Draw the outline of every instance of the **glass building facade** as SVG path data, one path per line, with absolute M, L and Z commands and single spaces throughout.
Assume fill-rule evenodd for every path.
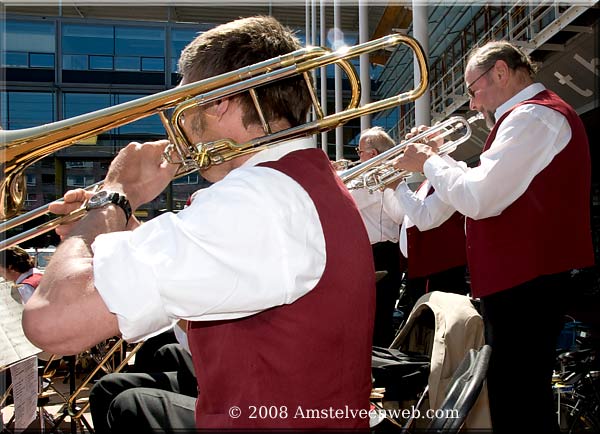
M 129 23 L 34 17 L 26 18 L 16 17 L 7 19 L 1 23 L 1 48 L 0 65 L 5 82 L 0 94 L 0 123 L 2 128 L 12 130 L 33 127 L 69 118 L 126 102 L 173 87 L 178 84 L 177 60 L 182 49 L 200 32 L 207 30 L 207 26 L 181 25 L 170 23 Z M 54 153 L 31 165 L 26 171 L 26 209 L 36 208 L 60 197 L 69 189 L 88 186 L 103 179 L 110 163 L 119 149 L 131 141 L 144 141 L 165 138 L 164 128 L 157 114 L 103 133 L 98 136 Z M 181 210 L 191 193 L 208 184 L 196 173 L 176 180 L 155 200 L 138 211 L 140 219 L 151 218 L 166 209 Z M 46 242 L 32 240 L 33 245 Z

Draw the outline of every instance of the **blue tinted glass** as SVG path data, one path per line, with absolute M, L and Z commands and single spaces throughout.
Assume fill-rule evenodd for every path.
M 8 51 L 20 51 L 24 52 L 33 51 L 43 53 L 55 53 L 55 30 L 54 23 L 50 22 L 37 22 L 15 21 L 10 20 L 6 22 L 6 44 L 5 49 Z
M 90 56 L 89 63 L 90 61 L 90 69 L 95 70 L 101 69 L 102 70 L 113 70 L 113 58 L 109 56 Z
M 118 130 L 120 134 L 153 134 L 157 136 L 163 137 L 165 134 L 164 128 L 157 114 L 152 116 L 138 120 L 138 121 L 122 126 Z M 130 101 L 141 98 L 143 95 L 137 94 L 133 95 L 121 94 L 116 96 L 116 104 Z
M 8 129 L 8 120 L 7 99 L 7 93 L 5 92 L 0 92 L 0 126 L 4 129 Z
M 163 28 L 120 27 L 116 25 L 115 30 L 115 54 L 118 56 L 164 56 L 165 33 Z
M 140 71 L 140 63 L 141 59 L 138 57 L 115 57 L 115 70 L 136 71 Z
M 8 92 L 8 129 L 17 129 L 31 127 L 41 125 L 54 121 L 54 107 L 53 94 L 49 92 Z
M 164 59 L 162 58 L 142 58 L 142 70 L 145 71 L 164 71 Z
M 174 73 L 178 72 L 178 59 L 176 58 L 171 58 L 171 72 Z
M 88 70 L 88 55 L 63 55 L 63 70 Z
M 11 67 L 28 67 L 28 57 L 27 53 L 7 52 L 5 57 L 4 66 Z
M 188 44 L 197 36 L 202 33 L 197 31 L 196 29 L 172 29 L 171 36 L 171 48 L 172 54 L 178 58 L 180 54 L 184 47 Z
M 62 28 L 62 44 L 63 52 L 67 54 L 85 54 L 110 55 L 114 55 L 114 45 L 113 26 L 91 25 L 84 25 L 64 24 Z
M 54 54 L 48 54 L 30 53 L 30 67 L 50 68 L 54 68 Z
M 63 97 L 65 118 L 70 118 L 78 115 L 87 113 L 107 107 L 111 106 L 110 95 L 108 94 L 75 93 L 65 93 Z

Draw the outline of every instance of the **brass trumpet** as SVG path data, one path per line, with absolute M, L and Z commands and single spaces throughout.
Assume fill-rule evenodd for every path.
M 427 62 L 420 44 L 413 38 L 399 34 L 392 35 L 333 52 L 321 47 L 309 47 L 227 73 L 87 114 L 37 127 L 11 131 L 0 131 L 0 163 L 4 176 L 0 184 L 0 219 L 9 219 L 19 212 L 24 201 L 23 172 L 27 167 L 48 155 L 86 138 L 157 113 L 162 121 L 171 144 L 165 154 L 166 161 L 179 165 L 178 176 L 273 146 L 290 139 L 306 136 L 336 128 L 355 118 L 391 108 L 404 103 L 413 101 L 423 94 L 428 84 Z M 244 92 L 249 92 L 260 119 L 265 119 L 254 89 L 283 79 L 302 74 L 310 92 L 317 120 L 271 134 L 267 124 L 263 121 L 265 135 L 244 143 L 236 143 L 230 140 L 221 140 L 209 143 L 190 143 L 182 129 L 182 115 L 188 108 L 200 106 Z M 394 47 L 403 44 L 414 51 L 421 79 L 416 88 L 385 99 L 360 106 L 360 80 L 349 59 L 364 54 Z M 347 107 L 343 111 L 325 116 L 319 103 L 310 78 L 311 71 L 331 64 L 337 65 L 347 74 L 352 94 Z M 65 221 L 60 218 L 27 232 L 0 242 L 0 251 L 53 229 Z M 19 218 L 17 223 L 6 221 L 0 229 L 5 231 L 32 218 Z M 73 220 L 82 216 L 84 211 L 79 210 L 64 218 Z M 47 205 L 31 214 L 38 216 L 46 213 Z
M 338 174 L 349 190 L 365 188 L 371 193 L 377 190 L 383 190 L 388 185 L 411 174 L 407 171 L 395 169 L 392 164 L 392 160 L 402 155 L 407 145 L 418 142 L 433 136 L 437 138 L 445 138 L 459 131 L 463 131 L 462 135 L 454 140 L 443 143 L 438 149 L 438 154 L 443 155 L 451 153 L 461 144 L 467 141 L 472 135 L 470 124 L 484 118 L 480 113 L 467 119 L 461 116 L 454 116 L 438 124 L 406 141 L 402 142 L 371 159 Z

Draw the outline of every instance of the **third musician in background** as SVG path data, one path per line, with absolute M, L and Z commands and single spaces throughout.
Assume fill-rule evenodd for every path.
M 569 281 L 572 269 L 592 266 L 594 261 L 590 228 L 590 193 L 591 167 L 588 141 L 583 123 L 572 107 L 554 93 L 532 79 L 536 70 L 530 58 L 514 45 L 501 41 L 488 43 L 470 53 L 465 72 L 465 85 L 470 98 L 470 107 L 483 114 L 490 131 L 481 156 L 479 166 L 467 169 L 437 155 L 431 146 L 420 144 L 409 145 L 396 167 L 424 173 L 442 199 L 466 216 L 467 253 L 473 296 L 481 298 L 487 341 L 492 347 L 488 376 L 490 408 L 495 433 L 524 432 L 558 432 L 551 383 L 557 337 L 561 329 L 563 315 L 575 295 Z
M 376 346 L 387 347 L 391 344 L 394 337 L 393 315 L 402 279 L 402 274 L 406 268 L 405 258 L 400 255 L 398 246 L 399 234 L 399 227 L 404 216 L 402 211 L 393 197 L 393 191 L 389 189 L 382 191 L 369 192 L 365 187 L 349 191 L 357 205 L 366 228 L 372 248 L 375 267 L 375 271 L 385 271 L 387 274 L 376 282 L 376 309 L 373 342 Z M 393 147 L 395 143 L 391 137 L 380 127 L 373 127 L 362 131 L 357 149 L 360 162 L 365 162 Z

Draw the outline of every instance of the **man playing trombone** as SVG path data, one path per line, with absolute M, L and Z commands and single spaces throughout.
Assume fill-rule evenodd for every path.
M 490 407 L 494 432 L 558 432 L 551 385 L 556 343 L 564 313 L 575 293 L 569 281 L 571 270 L 592 265 L 594 260 L 590 230 L 590 160 L 588 140 L 581 119 L 567 103 L 533 79 L 535 68 L 528 56 L 512 44 L 500 41 L 489 43 L 473 51 L 469 57 L 465 73 L 465 84 L 470 100 L 470 107 L 483 114 L 490 131 L 477 168 L 466 169 L 439 157 L 431 147 L 421 144 L 410 145 L 396 165 L 407 170 L 424 172 L 442 199 L 466 216 L 467 253 L 473 296 L 481 298 L 487 341 L 492 347 L 488 376 Z
M 188 336 L 198 382 L 199 398 L 178 397 L 174 406 L 166 395 L 167 414 L 144 421 L 144 410 L 134 406 L 122 414 L 114 414 L 114 431 L 123 432 L 191 427 L 209 428 L 368 428 L 368 420 L 360 410 L 368 411 L 371 382 L 370 366 L 374 297 L 374 271 L 368 238 L 353 200 L 338 179 L 325 154 L 314 148 L 313 138 L 286 141 L 280 146 L 241 156 L 200 171 L 214 185 L 197 193 L 191 205 L 177 214 L 167 213 L 138 227 L 130 212 L 156 197 L 172 179 L 177 168 L 162 160 L 167 141 L 127 145 L 111 163 L 103 189 L 105 193 L 92 197 L 90 211 L 69 229 L 49 264 L 41 286 L 25 308 L 23 323 L 26 334 L 37 346 L 60 353 L 76 353 L 117 333 L 134 342 L 170 328 L 180 317 L 189 321 Z M 272 17 L 252 17 L 221 25 L 198 36 L 183 52 L 179 64 L 184 84 L 205 79 L 299 49 L 298 40 Z M 182 127 L 195 144 L 230 138 L 241 144 L 265 134 L 248 93 L 223 98 L 185 112 Z M 272 132 L 303 123 L 311 102 L 302 77 L 296 77 L 255 89 Z M 85 193 L 80 190 L 67 193 L 64 206 L 54 206 L 53 211 L 63 213 L 82 203 Z M 156 398 L 138 394 L 135 403 Z M 341 416 L 336 410 L 352 409 Z M 320 418 L 308 417 L 317 410 Z

